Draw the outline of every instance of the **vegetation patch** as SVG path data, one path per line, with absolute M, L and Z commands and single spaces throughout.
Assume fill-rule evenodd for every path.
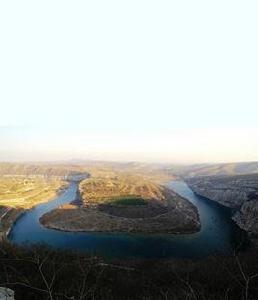
M 128 196 L 115 197 L 109 200 L 107 203 L 108 204 L 120 206 L 140 206 L 148 204 L 147 203 L 147 201 L 142 198 L 138 196 L 130 195 L 126 195 Z

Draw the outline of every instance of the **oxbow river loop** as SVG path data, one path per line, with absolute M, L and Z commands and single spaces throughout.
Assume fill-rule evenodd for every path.
M 13 226 L 9 236 L 10 241 L 15 244 L 29 246 L 35 244 L 45 244 L 58 249 L 70 249 L 108 257 L 131 258 L 129 257 L 142 258 L 198 258 L 207 256 L 213 254 L 229 254 L 239 241 L 243 234 L 230 218 L 230 214 L 229 210 L 215 203 L 194 194 L 184 181 L 172 181 L 167 185 L 173 190 L 193 203 L 198 209 L 201 222 L 201 229 L 199 233 L 176 235 L 171 234 L 153 235 L 149 234 L 101 233 L 78 233 L 60 231 L 46 228 L 40 224 L 39 219 L 42 215 L 64 204 L 69 203 L 75 199 L 78 186 L 78 182 L 72 182 L 66 191 L 55 199 L 44 204 L 41 204 L 26 212 L 19 218 Z

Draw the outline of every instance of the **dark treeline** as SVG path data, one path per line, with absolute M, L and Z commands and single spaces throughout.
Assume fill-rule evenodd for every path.
M 258 254 L 256 250 L 230 257 L 212 257 L 201 260 L 144 260 L 127 260 L 121 261 L 117 260 L 107 261 L 96 257 L 83 255 L 62 251 L 56 251 L 44 246 L 39 246 L 28 249 L 15 247 L 6 241 L 1 243 L 0 254 L 0 286 L 15 290 L 15 300 L 46 299 L 99 299 L 103 300 L 116 299 L 122 300 L 131 299 L 159 300 L 164 299 L 214 300 L 229 299 L 235 300 L 239 299 L 252 300 L 258 299 Z

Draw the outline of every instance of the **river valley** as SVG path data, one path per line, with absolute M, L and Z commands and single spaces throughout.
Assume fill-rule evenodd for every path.
M 32 209 L 26 212 L 17 220 L 9 234 L 10 241 L 18 245 L 22 245 L 45 244 L 58 249 L 67 249 L 100 255 L 105 257 L 120 258 L 199 258 L 214 254 L 230 254 L 232 251 L 245 235 L 230 218 L 230 210 L 218 204 L 196 195 L 192 191 L 184 181 L 171 181 L 168 186 L 181 196 L 187 199 L 195 205 L 198 209 L 201 222 L 201 231 L 191 234 L 144 234 L 106 233 L 68 232 L 55 230 L 46 228 L 39 222 L 39 218 L 46 213 L 64 204 L 69 203 L 75 199 L 78 187 L 78 183 L 72 182 L 66 191 L 55 199 L 47 203 L 38 205 Z

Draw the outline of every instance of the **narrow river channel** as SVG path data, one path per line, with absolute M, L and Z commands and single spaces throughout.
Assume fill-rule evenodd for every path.
M 201 221 L 201 228 L 200 232 L 192 234 L 175 235 L 171 234 L 158 234 L 152 235 L 148 234 L 102 233 L 78 233 L 59 231 L 45 228 L 39 222 L 39 218 L 44 214 L 63 204 L 69 203 L 75 199 L 78 183 L 72 182 L 66 191 L 55 199 L 47 203 L 38 205 L 34 208 L 24 213 L 17 221 L 14 225 L 9 235 L 9 240 L 15 244 L 28 246 L 39 243 L 44 244 L 60 249 L 70 249 L 99 255 L 108 257 L 131 258 L 129 257 L 146 258 L 198 258 L 207 256 L 211 254 L 229 254 L 243 235 L 242 231 L 238 228 L 230 218 L 230 214 L 229 210 L 213 202 L 198 196 L 194 194 L 184 181 L 172 181 L 167 185 L 173 190 L 193 203 L 198 209 Z

